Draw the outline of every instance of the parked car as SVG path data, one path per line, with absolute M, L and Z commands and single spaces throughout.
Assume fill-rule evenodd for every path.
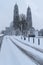
M 29 37 L 35 37 L 35 35 L 29 35 Z

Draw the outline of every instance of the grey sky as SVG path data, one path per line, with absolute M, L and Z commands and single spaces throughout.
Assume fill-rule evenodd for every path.
M 30 6 L 32 14 L 32 17 L 33 27 L 35 27 L 35 29 L 39 29 L 43 28 L 43 0 L 0 0 L 0 31 L 6 27 L 7 26 L 9 26 L 11 21 L 13 21 L 13 12 L 15 3 L 17 3 L 19 8 L 19 13 L 21 14 L 22 13 L 26 14 L 27 7 Z

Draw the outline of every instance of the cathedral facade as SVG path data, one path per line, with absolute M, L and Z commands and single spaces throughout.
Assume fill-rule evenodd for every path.
M 32 27 L 32 19 L 31 10 L 29 6 L 27 9 L 27 15 L 25 16 L 26 20 L 25 20 L 27 24 L 27 26 L 26 26 L 28 30 Z M 16 3 L 14 7 L 14 13 L 13 22 L 17 27 L 16 23 L 17 25 L 17 22 L 21 21 L 20 20 L 19 16 L 20 18 L 19 13 L 18 5 Z

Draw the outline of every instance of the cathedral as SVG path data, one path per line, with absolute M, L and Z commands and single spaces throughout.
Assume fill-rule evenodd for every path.
M 16 33 L 18 32 L 19 34 L 21 34 L 21 31 L 24 34 L 26 33 L 26 34 L 32 31 L 33 30 L 35 29 L 32 27 L 32 15 L 31 15 L 31 10 L 30 7 L 27 8 L 27 13 L 25 17 L 25 14 L 19 14 L 19 8 L 18 8 L 18 5 L 16 3 L 14 7 L 13 22 L 11 23 L 10 27 L 5 30 L 8 32 L 7 34 L 15 34 L 15 31 Z M 6 31 L 5 34 L 6 34 Z M 16 31 L 18 31 L 16 32 Z
M 27 27 L 28 31 L 31 27 L 32 29 L 32 19 L 31 10 L 29 6 L 27 9 L 27 15 L 25 16 L 26 20 L 27 25 L 28 23 Z M 18 6 L 19 5 L 15 4 L 14 9 L 14 15 L 13 20 L 14 26 L 18 26 L 16 25 L 17 23 L 20 19 L 19 11 Z

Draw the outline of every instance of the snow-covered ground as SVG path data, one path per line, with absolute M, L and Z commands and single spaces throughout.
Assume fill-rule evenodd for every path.
M 11 42 L 8 37 L 4 37 L 3 43 L 1 48 L 0 57 L 0 65 L 36 65 L 33 61 L 24 54 Z
M 43 44 L 38 45 L 37 40 L 38 39 L 35 39 L 35 43 L 33 45 L 33 38 L 30 38 L 30 42 L 29 42 L 27 37 L 25 41 L 23 38 L 21 40 L 21 36 L 5 36 L 3 40 L 3 41 L 0 54 L 0 65 L 39 65 L 37 64 L 42 65 L 43 65 L 43 53 L 40 52 L 31 47 L 32 45 L 34 47 L 43 49 L 43 45 L 42 47 Z M 25 44 L 29 44 L 30 46 L 25 45 Z M 43 42 L 43 39 L 41 39 L 42 40 Z M 41 41 L 41 43 L 42 43 L 42 42 Z
M 16 37 L 11 37 L 11 39 L 15 42 L 13 43 L 17 42 L 15 43 L 20 47 L 26 52 L 27 51 L 29 55 L 30 56 L 31 55 L 32 59 L 33 57 L 35 61 L 36 61 L 41 65 L 43 65 L 43 53 L 40 52 L 34 49 L 29 46 L 27 46 L 23 44 L 22 43 L 24 42 L 20 43 L 17 39 L 14 38 Z M 30 54 L 29 54 L 29 53 L 30 53 Z

